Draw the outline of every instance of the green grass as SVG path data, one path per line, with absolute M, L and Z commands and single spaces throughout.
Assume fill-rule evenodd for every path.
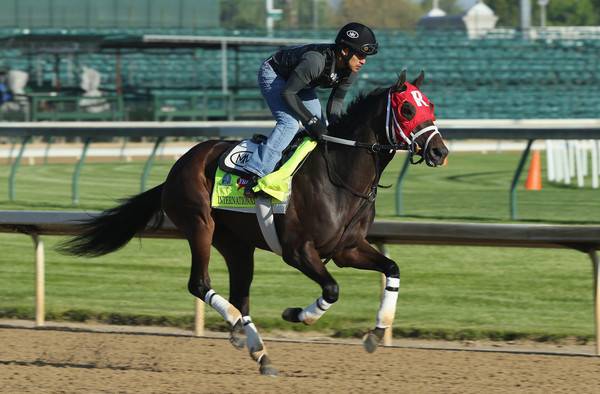
M 410 167 L 403 186 L 404 218 L 412 220 L 474 221 L 509 222 L 509 187 L 521 153 L 515 152 L 498 154 L 452 153 L 448 167 L 430 168 L 423 165 Z M 588 187 L 581 189 L 571 186 L 545 183 L 542 191 L 525 191 L 521 185 L 517 191 L 519 219 L 523 221 L 574 224 L 600 223 L 600 191 Z M 7 187 L 10 167 L 6 165 L 0 165 L 0 209 L 75 209 L 71 204 L 71 179 L 74 165 L 50 164 L 48 165 L 22 166 L 17 174 L 16 191 L 16 200 L 9 203 Z M 113 206 L 116 200 L 139 192 L 143 162 L 87 163 L 81 175 L 80 197 L 81 203 L 78 209 L 101 209 Z M 395 188 L 400 167 L 405 156 L 399 154 L 385 171 L 380 184 L 385 185 L 394 184 L 390 189 L 380 188 L 377 201 L 377 218 L 397 219 L 395 208 Z M 160 160 L 155 163 L 147 185 L 154 185 L 163 181 L 173 162 Z M 522 175 L 520 185 L 525 182 L 526 168 Z
M 399 335 L 444 338 L 488 338 L 509 339 L 523 337 L 545 340 L 573 336 L 585 341 L 593 337 L 593 306 L 591 265 L 585 254 L 568 250 L 456 247 L 394 246 L 389 250 L 402 269 L 402 282 L 394 332 Z M 49 319 L 81 320 L 94 319 L 106 322 L 192 326 L 193 299 L 186 289 L 189 266 L 189 250 L 184 240 L 135 240 L 119 252 L 95 259 L 74 258 L 58 254 L 52 249 L 62 238 L 46 237 L 46 303 Z M 508 189 L 519 155 L 511 153 L 481 155 L 463 153 L 451 155 L 449 166 L 442 168 L 411 167 L 404 186 L 405 220 L 480 221 L 508 221 Z M 341 286 L 340 299 L 314 327 L 291 325 L 280 318 L 281 310 L 291 306 L 305 306 L 321 294 L 318 286 L 275 256 L 261 251 L 256 253 L 257 261 L 251 301 L 253 318 L 262 329 L 320 330 L 339 335 L 353 335 L 373 325 L 378 303 L 380 280 L 378 274 L 331 266 L 330 270 Z M 9 166 L 0 166 L 0 209 L 70 209 L 70 184 L 73 165 L 22 166 L 17 177 L 17 201 L 6 201 Z M 519 216 L 527 221 L 562 223 L 600 223 L 599 190 L 581 189 L 546 184 L 541 192 L 519 191 Z M 0 234 L 0 316 L 33 318 L 33 254 L 31 242 L 25 235 Z M 139 192 L 139 177 L 144 163 L 120 163 L 87 164 L 82 174 L 80 210 L 102 209 L 113 205 L 115 200 Z M 220 255 L 214 251 L 210 268 L 214 287 L 225 296 L 228 291 L 226 268 Z M 378 218 L 395 219 L 394 188 L 380 190 L 377 205 Z M 173 162 L 159 160 L 153 170 L 149 184 L 161 183 Z M 381 184 L 395 183 L 402 158 L 389 165 Z M 209 328 L 222 329 L 225 325 L 214 311 L 207 309 L 206 319 Z
M 405 181 L 403 197 L 405 217 L 412 220 L 442 221 L 476 221 L 505 222 L 510 221 L 509 208 L 509 193 L 510 185 L 520 157 L 520 152 L 506 152 L 501 154 L 458 153 L 449 155 L 449 166 L 438 168 L 430 168 L 423 165 L 410 167 Z M 586 188 L 580 189 L 576 187 L 552 184 L 545 181 L 541 191 L 526 191 L 523 187 L 527 174 L 527 166 L 523 171 L 517 192 L 517 208 L 518 216 L 521 221 L 572 224 L 589 224 L 600 223 L 600 190 L 591 189 L 589 179 Z M 395 215 L 395 188 L 401 160 L 396 159 L 384 174 L 381 184 L 395 184 L 391 189 L 380 189 L 377 204 L 377 217 L 382 218 L 398 219 Z

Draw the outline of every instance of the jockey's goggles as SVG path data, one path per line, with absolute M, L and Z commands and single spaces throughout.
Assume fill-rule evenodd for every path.
M 378 49 L 378 43 L 374 43 L 376 44 L 364 44 L 360 46 L 360 51 L 365 55 L 373 55 L 377 53 Z

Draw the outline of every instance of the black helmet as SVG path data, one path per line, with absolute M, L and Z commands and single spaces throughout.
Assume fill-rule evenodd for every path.
M 377 54 L 378 48 L 378 44 L 372 30 L 368 27 L 362 24 L 355 22 L 351 22 L 342 27 L 336 36 L 335 43 L 340 47 L 346 46 L 358 53 L 365 56 Z

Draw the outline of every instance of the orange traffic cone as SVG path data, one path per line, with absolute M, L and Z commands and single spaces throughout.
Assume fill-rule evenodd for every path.
M 541 162 L 540 155 L 539 151 L 534 151 L 532 157 L 530 164 L 528 175 L 525 185 L 526 190 L 542 190 Z

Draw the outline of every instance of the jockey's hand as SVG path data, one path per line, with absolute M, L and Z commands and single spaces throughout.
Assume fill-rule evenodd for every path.
M 305 126 L 306 129 L 310 137 L 316 140 L 320 140 L 323 135 L 327 134 L 327 126 L 318 118 L 315 116 L 309 120 Z

